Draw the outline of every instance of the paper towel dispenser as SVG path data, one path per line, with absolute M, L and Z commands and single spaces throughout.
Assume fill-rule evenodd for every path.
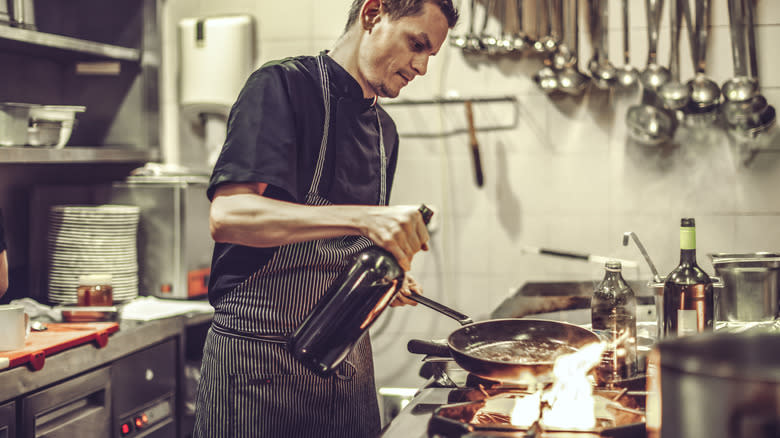
M 254 18 L 249 15 L 231 15 L 199 18 L 184 18 L 179 23 L 180 61 L 179 65 L 180 99 L 182 114 L 186 117 L 192 119 L 208 114 L 218 114 L 226 116 L 245 82 L 254 69 L 255 53 L 255 27 Z

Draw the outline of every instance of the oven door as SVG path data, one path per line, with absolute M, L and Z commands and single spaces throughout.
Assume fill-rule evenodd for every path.
M 14 401 L 1 405 L 0 406 L 0 438 L 16 438 L 16 414 L 15 403 Z
M 64 438 L 97 436 L 106 437 L 111 433 L 111 411 L 110 376 L 109 367 L 105 367 L 27 396 L 21 399 L 21 408 L 22 412 L 19 437 L 28 438 Z

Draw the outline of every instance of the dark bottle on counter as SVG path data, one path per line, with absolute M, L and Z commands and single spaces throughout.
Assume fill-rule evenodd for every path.
M 591 301 L 591 309 L 592 329 L 608 344 L 603 353 L 601 363 L 596 369 L 600 381 L 608 385 L 618 381 L 633 377 L 637 371 L 637 339 L 636 316 L 636 297 L 634 292 L 621 275 L 622 265 L 620 261 L 614 260 L 608 260 L 605 265 L 606 272 L 602 280 L 595 289 Z
M 663 303 L 663 333 L 664 337 L 670 337 L 683 336 L 713 330 L 714 320 L 714 297 L 712 280 L 698 265 L 696 259 L 696 245 L 695 222 L 694 218 L 682 218 L 681 222 L 680 235 L 680 261 L 678 266 L 667 276 L 664 284 Z
M 391 253 L 377 246 L 371 246 L 358 254 L 349 267 L 333 283 L 288 341 L 288 348 L 292 355 L 309 369 L 324 377 L 331 375 L 349 353 L 357 342 L 368 330 L 399 292 L 405 277 L 405 273 Z M 419 209 L 426 226 L 434 213 L 423 204 Z

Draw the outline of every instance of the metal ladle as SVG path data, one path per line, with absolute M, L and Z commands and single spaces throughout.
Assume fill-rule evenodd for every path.
M 629 41 L 630 37 L 629 30 L 629 17 L 628 0 L 623 0 L 622 3 L 623 27 L 623 32 L 624 65 L 616 69 L 617 81 L 618 86 L 626 90 L 635 88 L 639 83 L 639 72 L 634 66 L 630 64 L 630 56 Z
M 533 41 L 528 34 L 523 31 L 523 4 L 524 0 L 516 0 L 516 11 L 518 24 L 518 28 L 512 39 L 513 47 L 513 51 L 517 53 L 524 51 L 533 45 Z
M 591 32 L 594 50 L 594 54 L 588 64 L 588 69 L 590 72 L 595 85 L 599 88 L 604 90 L 612 88 L 617 83 L 617 72 L 614 66 L 608 59 L 607 40 L 607 33 L 608 5 L 607 0 L 591 0 L 590 4 L 591 6 L 590 14 L 591 18 Z
M 655 92 L 670 79 L 670 71 L 657 63 L 657 49 L 659 33 L 660 17 L 663 7 L 663 0 L 645 0 L 648 29 L 648 56 L 646 68 L 640 73 L 640 80 L 643 86 L 646 91 Z
M 536 38 L 532 46 L 534 52 L 542 54 L 547 52 L 546 42 L 545 38 L 550 32 L 550 25 L 548 15 L 548 7 L 547 0 L 537 0 L 535 4 L 536 18 Z
M 754 138 L 774 125 L 776 120 L 776 113 L 775 108 L 767 103 L 765 105 L 766 99 L 760 94 L 758 94 L 751 99 L 751 104 L 750 111 L 747 116 L 748 122 L 743 132 L 751 138 Z M 754 7 L 752 1 L 748 1 L 745 5 L 746 19 L 747 17 L 746 28 L 748 40 L 749 57 L 750 75 L 759 84 L 757 60 L 755 45 L 754 20 Z
M 480 37 L 476 34 L 474 30 L 476 9 L 476 0 L 471 0 L 470 3 L 469 30 L 465 38 L 466 40 L 464 48 L 464 51 L 471 53 L 481 52 L 482 48 L 482 43 Z
M 687 105 L 690 98 L 688 86 L 680 82 L 679 67 L 679 38 L 680 34 L 679 5 L 678 0 L 671 0 L 670 5 L 670 18 L 671 38 L 670 61 L 670 80 L 661 86 L 658 93 L 662 103 L 666 109 L 674 112 L 682 109 Z
M 656 64 L 656 53 L 658 37 L 658 24 L 663 4 L 663 0 L 646 0 L 646 12 L 648 23 L 648 33 L 649 45 L 647 66 L 640 76 L 643 87 L 642 102 L 629 108 L 626 114 L 626 122 L 628 129 L 628 135 L 635 141 L 641 144 L 655 146 L 671 141 L 677 126 L 676 120 L 664 109 L 657 106 L 658 102 L 657 89 L 669 80 L 669 70 Z
M 732 46 L 732 57 L 733 61 L 734 77 L 725 82 L 722 87 L 722 93 L 726 102 L 744 102 L 754 97 L 759 91 L 757 81 L 753 78 L 749 77 L 745 60 L 745 34 L 744 11 L 744 0 L 728 0 L 730 31 Z
M 497 39 L 495 36 L 488 33 L 487 30 L 491 10 L 493 10 L 494 0 L 487 0 L 485 7 L 485 13 L 482 28 L 480 35 L 480 39 L 483 50 L 486 51 L 488 55 L 495 55 L 498 50 L 497 43 Z
M 547 16 L 548 30 L 547 35 L 545 35 L 540 38 L 540 42 L 544 49 L 544 54 L 553 55 L 556 53 L 560 39 L 562 25 L 560 20 L 561 0 L 546 0 L 544 3 L 544 10 Z
M 509 2 L 504 2 L 503 7 L 499 9 L 499 20 L 501 24 L 501 33 L 499 38 L 497 39 L 496 44 L 497 54 L 508 54 L 514 51 L 513 37 L 510 36 L 506 31 L 506 9 Z
M 706 56 L 709 28 L 710 0 L 696 0 L 696 19 L 695 26 L 691 26 L 690 9 L 687 0 L 683 0 L 683 8 L 690 28 L 695 28 L 695 37 L 691 39 L 698 44 L 693 52 L 695 59 L 696 73 L 693 79 L 689 80 L 687 84 L 689 88 L 690 98 L 687 114 L 706 114 L 714 112 L 720 104 L 720 88 L 713 80 L 706 76 Z
M 578 69 L 579 37 L 578 16 L 579 18 L 578 4 L 578 0 L 569 0 L 568 4 L 568 8 L 564 7 L 563 43 L 559 47 L 559 52 L 568 46 L 569 55 L 568 59 L 557 73 L 558 78 L 558 89 L 568 95 L 577 96 L 581 95 L 586 89 L 590 79 Z

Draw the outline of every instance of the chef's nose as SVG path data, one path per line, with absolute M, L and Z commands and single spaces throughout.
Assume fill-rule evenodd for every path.
M 427 67 L 429 56 L 426 54 L 417 54 L 412 60 L 412 66 L 415 71 L 417 75 L 421 76 L 425 75 L 427 71 Z

